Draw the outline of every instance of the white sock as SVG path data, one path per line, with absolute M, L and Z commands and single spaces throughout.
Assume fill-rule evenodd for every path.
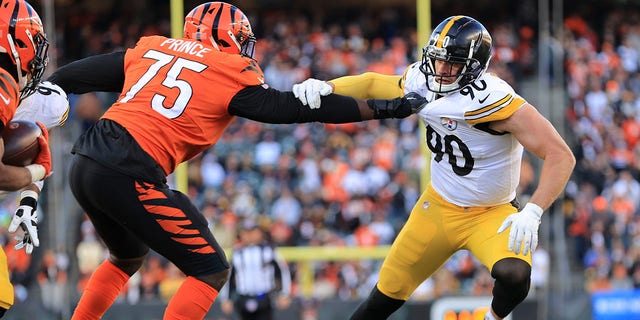
M 496 320 L 492 313 L 491 309 L 489 309 L 485 315 L 484 320 Z

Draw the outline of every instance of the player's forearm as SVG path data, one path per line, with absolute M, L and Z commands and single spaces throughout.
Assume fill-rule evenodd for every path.
M 7 166 L 9 165 L 0 164 L 0 190 L 7 191 L 16 191 L 21 189 L 31 184 L 32 180 L 31 172 L 23 167 Z
M 575 159 L 569 149 L 568 150 L 549 154 L 544 160 L 538 185 L 529 202 L 533 202 L 539 206 L 546 211 L 563 191 L 570 177 L 575 165 Z
M 397 75 L 384 75 L 371 72 L 367 72 L 359 75 L 341 77 L 328 81 L 333 88 L 333 93 L 352 97 L 360 99 L 390 99 L 400 97 L 403 95 L 400 85 L 401 76 Z
M 38 194 L 40 194 L 44 181 L 40 181 L 32 183 L 26 187 L 25 186 L 25 190 L 31 190 L 37 193 Z
M 346 97 L 333 94 L 326 97 L 326 102 L 321 109 L 315 109 L 305 108 L 299 100 L 295 98 L 292 92 L 285 92 L 269 88 L 264 88 L 260 86 L 254 86 L 245 88 L 237 93 L 232 99 L 228 107 L 228 112 L 233 115 L 261 122 L 281 124 L 290 123 L 303 123 L 312 122 L 337 123 L 355 122 L 363 120 L 363 116 L 360 111 L 365 109 L 364 106 L 358 104 L 354 98 Z

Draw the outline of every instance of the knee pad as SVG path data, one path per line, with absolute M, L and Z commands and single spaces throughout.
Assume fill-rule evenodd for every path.
M 493 294 L 494 298 L 491 306 L 498 316 L 503 317 L 507 315 L 521 302 L 525 299 L 528 294 L 530 285 L 531 266 L 525 261 L 515 258 L 506 258 L 497 262 L 492 269 L 491 274 L 495 280 L 495 284 L 493 290 Z
M 505 258 L 495 263 L 491 272 L 491 276 L 504 285 L 510 287 L 517 287 L 526 286 L 528 291 L 531 274 L 531 266 L 525 261 L 515 258 Z
M 219 291 L 228 281 L 231 273 L 231 269 L 227 268 L 219 272 L 213 273 L 215 274 L 195 276 L 194 278 L 200 281 L 205 283 L 215 289 Z
M 140 269 L 145 260 L 147 255 L 146 254 L 142 256 L 137 258 L 125 259 L 116 258 L 115 256 L 111 255 L 109 259 L 110 262 L 121 270 L 128 275 L 131 276 Z

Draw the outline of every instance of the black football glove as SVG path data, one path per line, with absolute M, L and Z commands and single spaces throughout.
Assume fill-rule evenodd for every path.
M 405 118 L 414 113 L 416 113 L 423 108 L 426 103 L 426 99 L 417 93 L 411 92 L 402 97 L 389 100 L 375 99 L 367 100 L 367 104 L 374 112 L 374 119 L 397 118 Z

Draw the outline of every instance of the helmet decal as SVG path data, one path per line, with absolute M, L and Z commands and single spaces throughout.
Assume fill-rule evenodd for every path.
M 447 34 L 453 25 L 455 21 L 456 21 L 463 17 L 464 16 L 457 16 L 450 18 L 446 25 L 444 27 L 441 33 L 437 34 L 438 35 L 436 39 L 433 40 L 435 40 L 435 44 L 434 45 L 439 48 L 447 47 L 446 46 L 450 39 Z M 447 40 L 445 43 L 445 39 Z

